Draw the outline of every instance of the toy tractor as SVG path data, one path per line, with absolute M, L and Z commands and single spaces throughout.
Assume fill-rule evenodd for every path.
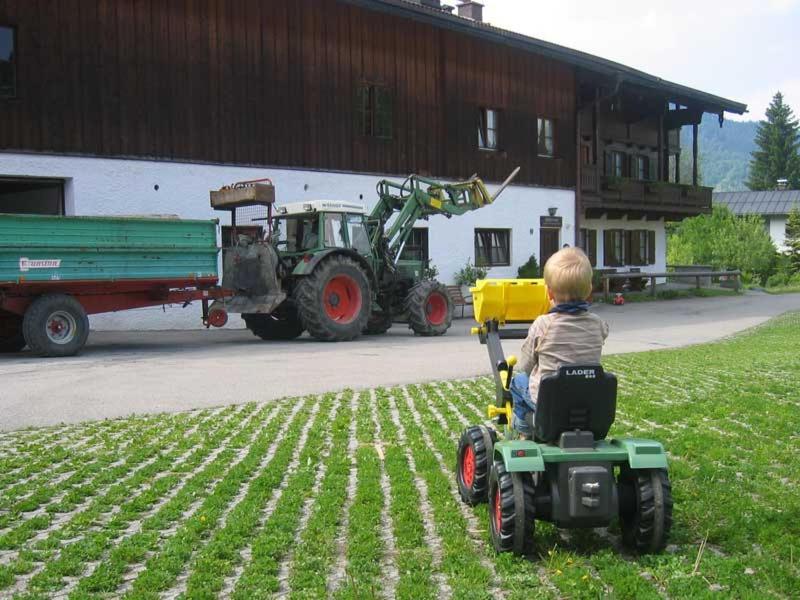
M 607 526 L 618 517 L 625 545 L 641 553 L 659 552 L 665 546 L 671 527 L 673 506 L 665 450 L 657 441 L 628 438 L 605 439 L 615 418 L 617 378 L 599 365 L 565 365 L 556 374 L 542 377 L 533 422 L 534 440 L 519 439 L 512 430 L 513 399 L 509 390 L 516 358 L 503 356 L 501 339 L 525 339 L 528 329 L 503 327 L 511 323 L 529 323 L 549 309 L 544 280 L 482 280 L 473 290 L 476 320 L 481 325 L 473 330 L 488 349 L 496 390 L 496 401 L 488 407 L 488 415 L 504 430 L 502 437 L 492 428 L 482 425 L 471 426 L 462 433 L 457 452 L 456 478 L 462 500 L 470 506 L 489 501 L 489 528 L 495 551 L 526 555 L 533 551 L 535 520 L 550 521 L 560 528 L 590 528 Z
M 292 340 L 306 331 L 321 341 L 348 341 L 365 334 L 383 334 L 396 322 L 406 323 L 418 336 L 442 336 L 452 324 L 453 303 L 444 285 L 425 276 L 426 262 L 404 258 L 403 251 L 417 221 L 435 215 L 458 216 L 493 203 L 519 171 L 518 167 L 493 196 L 476 175 L 464 182 L 444 183 L 411 174 L 402 184 L 381 180 L 377 186 L 378 201 L 369 215 L 363 205 L 345 201 L 316 200 L 279 206 L 273 211 L 276 191 L 269 180 L 239 183 L 211 193 L 212 208 L 231 212 L 231 226 L 223 227 L 223 288 L 233 290 L 235 297 L 214 303 L 208 310 L 241 313 L 248 328 L 262 339 Z

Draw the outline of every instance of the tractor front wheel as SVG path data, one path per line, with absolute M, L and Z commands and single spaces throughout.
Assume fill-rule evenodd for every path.
M 22 331 L 23 318 L 19 316 L 11 314 L 0 313 L 0 353 L 6 353 L 19 352 L 27 345 Z
M 632 549 L 642 554 L 659 552 L 666 546 L 672 523 L 673 500 L 671 494 L 671 486 L 667 471 L 663 469 L 640 469 L 634 470 L 624 466 L 619 475 L 620 521 L 624 543 Z
M 336 255 L 322 261 L 311 274 L 303 278 L 295 288 L 294 299 L 303 326 L 316 339 L 322 341 L 347 341 L 360 337 L 367 324 L 371 309 L 371 292 L 367 275 L 356 261 L 346 256 Z
M 509 552 L 522 556 L 533 553 L 535 525 L 534 484 L 530 473 L 508 473 L 502 461 L 495 460 L 489 476 L 489 528 L 493 546 L 498 553 Z
M 488 478 L 493 452 L 493 446 L 496 439 L 496 432 L 482 425 L 469 427 L 462 432 L 458 447 L 457 455 L 456 478 L 461 498 L 468 505 L 475 505 L 488 501 Z
M 264 340 L 292 340 L 297 338 L 303 333 L 304 329 L 296 310 L 293 306 L 289 307 L 282 306 L 274 313 L 269 315 L 261 314 L 243 314 L 242 316 L 248 329 L 256 336 Z
M 409 326 L 416 334 L 424 336 L 439 336 L 445 334 L 451 325 L 453 316 L 453 303 L 444 285 L 436 281 L 423 281 L 414 286 L 407 295 L 405 306 L 408 317 Z

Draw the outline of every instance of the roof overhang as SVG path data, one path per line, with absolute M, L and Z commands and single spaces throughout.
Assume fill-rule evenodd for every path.
M 669 96 L 670 101 L 697 106 L 705 112 L 717 114 L 727 112 L 741 115 L 747 112 L 747 105 L 672 82 L 604 58 L 549 42 L 492 26 L 486 23 L 474 21 L 406 0 L 340 0 L 346 3 L 427 23 L 445 29 L 477 37 L 500 44 L 549 57 L 617 80 L 622 84 L 626 83 L 654 90 Z

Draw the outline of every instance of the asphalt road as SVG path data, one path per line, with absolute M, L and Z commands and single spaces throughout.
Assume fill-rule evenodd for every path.
M 317 342 L 305 336 L 293 342 L 263 342 L 244 330 L 218 330 L 154 332 L 92 332 L 88 346 L 80 356 L 67 359 L 39 359 L 25 352 L 17 355 L 0 355 L 0 430 L 118 417 L 132 414 L 171 411 L 282 398 L 350 388 L 363 388 L 475 376 L 489 372 L 488 354 L 469 333 L 472 319 L 457 320 L 448 334 L 440 338 L 419 338 L 398 324 L 385 336 L 365 337 L 351 343 L 329 344 Z M 609 322 L 611 331 L 605 353 L 623 353 L 682 346 L 719 339 L 788 311 L 800 309 L 800 294 L 773 296 L 752 292 L 739 297 L 705 298 L 599 307 L 595 311 Z M 517 352 L 521 341 L 506 342 L 506 353 Z

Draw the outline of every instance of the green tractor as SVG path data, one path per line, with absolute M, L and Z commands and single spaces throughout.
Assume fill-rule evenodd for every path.
M 320 341 L 348 341 L 365 334 L 383 334 L 396 322 L 406 323 L 418 336 L 437 336 L 445 334 L 452 323 L 453 303 L 443 283 L 425 277 L 428 266 L 423 261 L 402 259 L 403 250 L 417 221 L 435 215 L 458 216 L 492 203 L 519 172 L 517 168 L 493 196 L 476 175 L 464 182 L 443 183 L 415 175 L 409 176 L 402 184 L 381 180 L 377 186 L 378 202 L 369 214 L 360 203 L 320 200 L 275 206 L 275 190 L 268 180 L 240 183 L 211 193 L 211 207 L 231 212 L 231 226 L 223 228 L 223 288 L 233 291 L 233 297 L 214 302 L 208 309 L 207 321 L 222 321 L 224 313 L 240 313 L 251 332 L 265 340 L 291 340 L 306 332 Z
M 461 498 L 468 505 L 489 502 L 489 530 L 495 551 L 527 555 L 534 551 L 535 520 L 550 521 L 560 528 L 601 528 L 619 520 L 623 543 L 639 553 L 659 552 L 666 545 L 671 528 L 673 503 L 664 447 L 657 441 L 629 438 L 605 439 L 615 418 L 617 378 L 599 365 L 564 365 L 558 373 L 541 378 L 535 414 L 529 423 L 534 430 L 534 440 L 520 439 L 511 428 L 514 401 L 510 389 L 516 357 L 503 355 L 501 339 L 525 339 L 528 328 L 504 328 L 504 324 L 529 322 L 548 308 L 543 280 L 479 280 L 473 292 L 476 319 L 481 325 L 473 330 L 488 349 L 497 398 L 488 408 L 488 416 L 504 429 L 503 435 L 483 424 L 469 427 L 462 433 L 457 451 L 456 478 Z

